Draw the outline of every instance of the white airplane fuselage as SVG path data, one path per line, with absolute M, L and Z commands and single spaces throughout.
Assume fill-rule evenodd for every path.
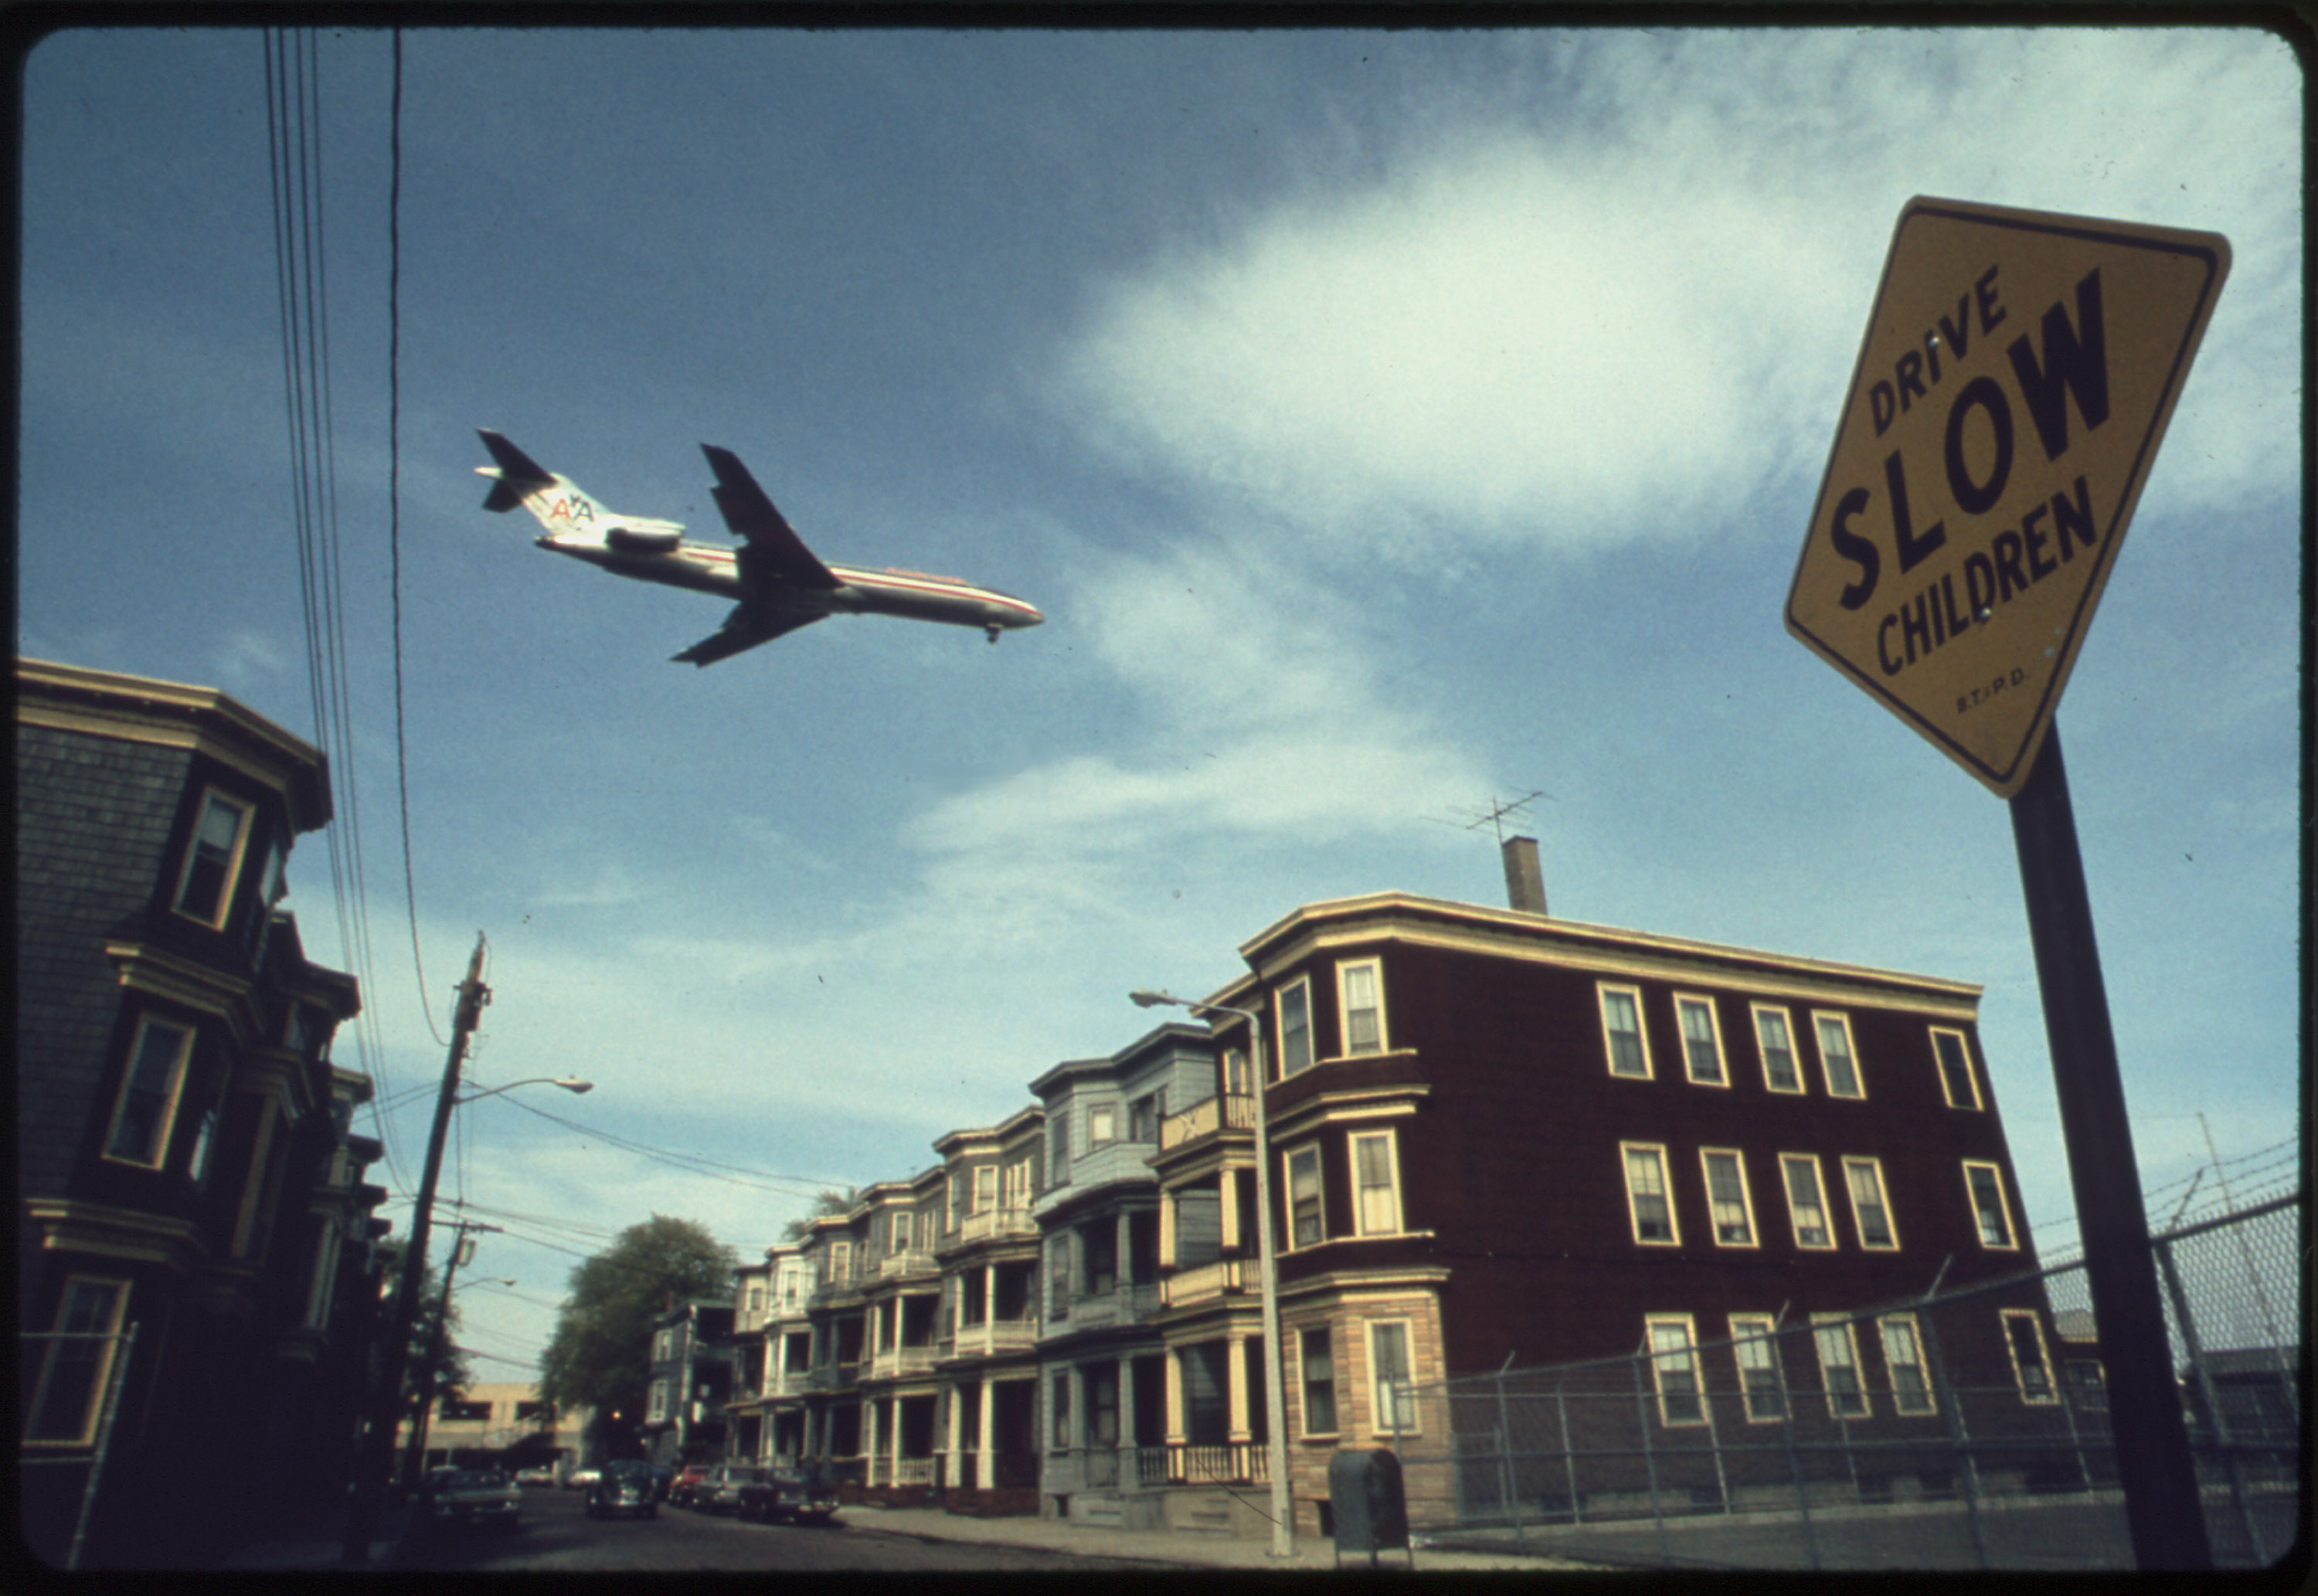
M 873 570 L 830 562 L 827 569 L 841 584 L 834 588 L 814 588 L 774 581 L 771 591 L 744 596 L 736 550 L 681 540 L 664 549 L 642 550 L 616 548 L 591 533 L 543 534 L 535 540 L 539 547 L 575 558 L 622 576 L 722 596 L 738 602 L 746 597 L 800 614 L 878 614 L 981 628 L 1010 630 L 1036 626 L 1045 619 L 1036 607 L 1015 596 L 958 579 L 892 569 Z

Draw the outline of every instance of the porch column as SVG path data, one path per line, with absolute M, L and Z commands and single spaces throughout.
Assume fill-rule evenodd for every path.
M 980 1423 L 977 1443 L 977 1484 L 981 1489 L 991 1489 L 994 1482 L 994 1426 L 995 1381 L 985 1374 L 981 1383 L 979 1416 Z
M 1217 1176 L 1217 1200 L 1219 1223 L 1220 1246 L 1227 1252 L 1238 1252 L 1242 1245 L 1236 1170 L 1226 1167 Z
M 1173 1192 L 1162 1194 L 1159 1207 L 1160 1223 L 1159 1238 L 1159 1262 L 1163 1269 L 1172 1268 L 1176 1258 L 1176 1215 L 1177 1197 Z
M 903 1398 L 898 1390 L 892 1399 L 889 1428 L 891 1434 L 889 1483 L 897 1485 L 902 1484 L 903 1437 L 903 1426 L 902 1421 Z
M 1181 1348 L 1170 1346 L 1166 1349 L 1164 1356 L 1166 1444 L 1178 1447 L 1185 1444 L 1187 1438 L 1184 1418 L 1182 1363 Z
M 947 1460 L 943 1477 L 947 1485 L 955 1486 L 960 1483 L 962 1469 L 960 1445 L 962 1395 L 957 1383 L 953 1380 L 945 1387 L 947 1413 L 945 1454 Z
M 1135 1388 L 1132 1356 L 1123 1353 L 1118 1359 L 1117 1392 L 1118 1395 L 1117 1434 L 1116 1440 L 1119 1456 L 1119 1480 L 1123 1488 L 1139 1484 L 1135 1456 Z
M 1245 1370 L 1245 1351 L 1248 1337 L 1243 1333 L 1233 1333 L 1227 1336 L 1226 1380 L 1228 1397 L 1229 1439 L 1234 1444 L 1252 1442 L 1253 1435 L 1249 1423 L 1249 1408 Z
M 865 1461 L 865 1484 L 876 1484 L 877 1447 L 877 1420 L 878 1402 L 873 1398 L 864 1398 L 860 1403 L 862 1431 L 861 1448 Z
M 993 1262 L 984 1266 L 984 1285 L 983 1333 L 984 1352 L 995 1352 L 995 1325 L 997 1317 L 995 1294 L 996 1266 Z

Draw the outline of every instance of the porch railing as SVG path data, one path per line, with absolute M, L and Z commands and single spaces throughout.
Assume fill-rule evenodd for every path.
M 1162 1121 L 1158 1145 L 1163 1151 L 1224 1129 L 1250 1129 L 1253 1122 L 1253 1103 L 1251 1096 L 1235 1095 L 1225 1097 L 1210 1097 Z

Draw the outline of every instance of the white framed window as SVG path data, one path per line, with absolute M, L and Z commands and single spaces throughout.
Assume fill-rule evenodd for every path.
M 1639 988 L 1602 983 L 1597 989 L 1609 1071 L 1613 1076 L 1645 1080 L 1652 1078 L 1651 1063 L 1641 1017 L 1640 993 Z
M 1646 1318 L 1646 1330 L 1661 1423 L 1668 1428 L 1706 1423 L 1691 1318 L 1686 1315 L 1653 1315 Z
M 1406 1320 L 1369 1322 L 1366 1326 L 1368 1343 L 1374 1432 L 1382 1436 L 1418 1433 L 1418 1416 L 1415 1395 L 1411 1323 Z
M 1091 1106 L 1088 1111 L 1089 1143 L 1091 1148 L 1106 1144 L 1117 1140 L 1116 1130 L 1116 1107 L 1109 1103 Z
M 1292 1150 L 1284 1155 L 1289 1203 L 1290 1248 L 1312 1247 L 1325 1239 L 1321 1160 L 1317 1145 L 1308 1145 Z
M 1715 1006 L 1710 998 L 1676 994 L 1676 1006 L 1683 1043 L 1686 1077 L 1692 1083 L 1721 1086 L 1729 1085 Z
M 1836 1244 L 1828 1218 L 1819 1161 L 1814 1154 L 1781 1154 L 1780 1163 L 1796 1247 L 1807 1250 L 1833 1250 Z
M 1310 996 L 1308 978 L 1300 978 L 1280 990 L 1275 1000 L 1279 1036 L 1281 1079 L 1292 1076 L 1310 1067 L 1315 1061 L 1310 1020 Z
M 1380 961 L 1372 958 L 1340 964 L 1336 969 L 1343 1052 L 1347 1056 L 1374 1054 L 1386 1050 Z
M 1301 1330 L 1298 1334 L 1300 1385 L 1303 1395 L 1302 1432 L 1306 1437 L 1335 1435 L 1338 1425 L 1331 1329 L 1324 1326 Z
M 1904 1415 L 1932 1414 L 1936 1408 L 1928 1376 L 1917 1321 L 1913 1314 L 1890 1314 L 1878 1319 L 1877 1326 L 1897 1413 Z
M 1701 1149 L 1701 1159 L 1708 1194 L 1714 1239 L 1717 1246 L 1751 1248 L 1757 1245 L 1754 1217 L 1742 1152 L 1735 1149 Z
M 849 1240 L 835 1240 L 829 1243 L 827 1252 L 828 1283 L 840 1285 L 850 1282 L 853 1277 L 851 1243 Z
M 1403 1227 L 1397 1181 L 1396 1137 L 1391 1131 L 1353 1133 L 1350 1138 L 1357 1234 L 1366 1236 L 1398 1233 Z
M 58 1338 L 35 1342 L 40 1364 L 28 1407 L 23 1442 L 29 1447 L 82 1447 L 92 1443 L 119 1343 L 104 1338 L 119 1335 L 130 1284 L 124 1280 L 72 1276 L 66 1281 L 55 1323 Z
M 973 1175 L 973 1211 L 978 1214 L 991 1211 L 996 1206 L 999 1170 L 995 1165 L 984 1164 L 974 1169 Z
M 666 1421 L 669 1412 L 667 1381 L 654 1381 L 651 1385 L 648 1403 L 647 1422 L 655 1423 Z
M 1155 1143 L 1158 1138 L 1158 1125 L 1164 1116 L 1164 1089 L 1137 1098 L 1128 1104 L 1128 1139 L 1139 1143 Z
M 892 1214 L 889 1241 L 889 1251 L 894 1254 L 903 1254 L 911 1251 L 913 1243 L 913 1215 L 906 1210 Z M 750 1293 L 750 1306 L 752 1310 L 759 1305 L 759 1297 L 756 1288 L 752 1287 Z
M 1251 1094 L 1250 1075 L 1246 1053 L 1238 1049 L 1226 1049 L 1223 1056 L 1224 1092 L 1226 1096 L 1245 1098 Z
M 1830 1414 L 1841 1418 L 1867 1417 L 1872 1409 L 1860 1373 L 1854 1323 L 1839 1316 L 1812 1315 L 1813 1334 Z
M 1966 1038 L 1963 1031 L 1941 1027 L 1930 1027 L 1929 1036 L 1947 1105 L 1953 1107 L 1977 1110 L 1982 1107 Z
M 1873 1251 L 1896 1251 L 1900 1245 L 1891 1214 L 1879 1159 L 1846 1156 L 1841 1161 L 1857 1235 L 1862 1248 Z
M 1065 1114 L 1056 1116 L 1048 1123 L 1049 1186 L 1067 1185 L 1070 1180 L 1069 1116 Z
M 2035 1311 L 2026 1309 L 2006 1309 L 1999 1312 L 2007 1346 L 2023 1402 L 2032 1405 L 2056 1404 L 2059 1399 L 2054 1385 L 2041 1323 Z
M 1864 1098 L 1865 1095 L 1858 1069 L 1848 1017 L 1841 1013 L 1814 1011 L 1812 1017 L 1828 1095 L 1845 1098 Z
M 1779 1344 L 1773 1337 L 1774 1320 L 1768 1314 L 1733 1314 L 1728 1322 L 1748 1422 L 1777 1422 L 1786 1415 L 1783 1388 L 1777 1363 Z
M 1006 1166 L 1001 1173 L 1001 1205 L 1005 1210 L 1020 1212 L 1030 1206 L 1034 1159 L 1025 1158 Z
M 103 1150 L 106 1158 L 149 1168 L 158 1168 L 164 1161 L 194 1035 L 193 1027 L 146 1016 L 140 1018 L 133 1034 L 126 1068 Z
M 204 789 L 193 833 L 172 901 L 175 910 L 214 929 L 222 927 L 231 902 L 233 889 L 247 841 L 252 806 L 211 788 Z
M 1797 1063 L 1789 1016 L 1784 1007 L 1758 1003 L 1752 1005 L 1750 1010 L 1762 1063 L 1766 1089 L 1775 1093 L 1800 1094 L 1805 1091 L 1802 1076 Z
M 1658 1144 L 1621 1143 L 1621 1153 L 1633 1236 L 1636 1242 L 1647 1245 L 1679 1245 L 1678 1231 L 1671 1198 L 1665 1147 Z
M 1999 1167 L 1993 1163 L 1966 1161 L 1963 1166 L 1969 1200 L 1972 1207 L 1981 1246 L 1988 1250 L 2016 1251 L 2017 1246 Z

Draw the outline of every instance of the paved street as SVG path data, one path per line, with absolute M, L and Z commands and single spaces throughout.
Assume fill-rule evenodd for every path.
M 523 1527 L 511 1535 L 418 1534 L 406 1540 L 393 1564 L 398 1568 L 438 1571 L 652 1570 L 907 1571 L 970 1572 L 1011 1570 L 1119 1572 L 1149 1565 L 1026 1547 L 931 1542 L 866 1526 L 861 1520 L 880 1516 L 873 1512 L 844 1514 L 828 1527 L 757 1524 L 662 1507 L 657 1519 L 596 1521 L 584 1517 L 582 1493 L 535 1487 L 525 1490 Z

